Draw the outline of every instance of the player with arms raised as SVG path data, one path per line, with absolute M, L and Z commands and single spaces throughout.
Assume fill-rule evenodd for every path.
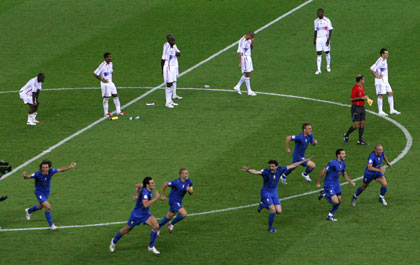
M 40 122 L 36 119 L 39 102 L 38 100 L 39 94 L 42 88 L 42 83 L 43 83 L 45 79 L 45 75 L 43 73 L 39 73 L 37 76 L 29 80 L 19 91 L 20 98 L 23 100 L 24 104 L 28 104 L 29 108 L 27 121 L 27 125 L 35 126 L 35 125 L 39 123 Z
M 321 74 L 322 52 L 325 52 L 327 64 L 326 68 L 327 72 L 331 72 L 331 68 L 330 66 L 331 60 L 330 49 L 331 51 L 330 43 L 333 27 L 330 19 L 324 16 L 324 11 L 321 7 L 317 11 L 318 18 L 314 20 L 314 44 L 316 48 L 317 56 L 317 71 L 314 73 L 317 75 Z
M 238 67 L 241 68 L 242 75 L 237 85 L 233 88 L 238 94 L 242 94 L 240 88 L 243 82 L 245 82 L 249 96 L 256 96 L 257 94 L 251 89 L 250 80 L 251 73 L 253 70 L 253 66 L 251 54 L 251 51 L 253 48 L 255 34 L 253 31 L 249 31 L 248 33 L 239 40 L 238 45 L 237 53 L 238 55 L 239 63 Z

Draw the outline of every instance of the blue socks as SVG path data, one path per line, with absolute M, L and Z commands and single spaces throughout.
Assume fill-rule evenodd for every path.
M 333 205 L 332 210 L 330 212 L 333 216 L 335 213 L 338 209 L 341 204 L 340 202 L 339 204 L 335 205 Z
M 387 191 L 387 187 L 381 187 L 380 192 L 381 196 L 385 196 L 385 195 Z
M 35 205 L 28 210 L 29 214 L 30 214 L 40 209 L 37 208 L 37 205 Z
M 183 218 L 181 214 L 178 214 L 175 219 L 170 223 L 173 225 L 174 225 L 178 222 L 182 220 L 183 220 Z
M 151 237 L 149 246 L 150 248 L 154 247 L 155 241 L 157 236 L 157 232 L 154 232 L 152 229 L 151 233 Z
M 307 175 L 309 175 L 312 171 L 313 170 L 308 167 L 306 167 L 304 174 Z
M 48 222 L 49 226 L 52 226 L 53 225 L 52 216 L 51 218 L 51 213 L 47 211 L 45 211 L 45 216 Z
M 356 197 L 360 195 L 363 191 L 361 187 L 357 187 L 359 188 L 357 189 L 355 194 L 356 196 Z
M 113 241 L 114 244 L 118 243 L 116 242 L 123 236 L 118 230 L 118 232 L 114 238 Z
M 269 219 L 269 228 L 271 228 L 274 221 L 275 213 L 270 213 L 269 216 L 268 221 Z
M 161 221 L 159 225 L 159 229 L 163 226 L 169 221 L 171 221 L 165 216 L 164 216 Z

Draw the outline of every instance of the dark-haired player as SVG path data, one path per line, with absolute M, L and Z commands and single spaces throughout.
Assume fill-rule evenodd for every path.
M 52 168 L 52 162 L 48 160 L 43 160 L 40 165 L 40 170 L 30 175 L 29 176 L 25 170 L 23 173 L 24 179 L 35 178 L 35 195 L 39 203 L 30 208 L 25 209 L 26 215 L 26 219 L 30 220 L 32 213 L 41 209 L 45 207 L 45 216 L 48 222 L 49 226 L 51 230 L 55 230 L 57 228 L 54 224 L 52 220 L 51 213 L 51 206 L 48 200 L 50 192 L 50 187 L 51 179 L 53 175 L 59 172 L 63 172 L 75 167 L 77 163 L 72 162 L 69 166 L 57 169 Z
M 330 64 L 331 60 L 330 51 L 331 50 L 330 43 L 333 28 L 330 19 L 324 16 L 324 11 L 321 7 L 317 11 L 318 18 L 314 20 L 314 44 L 316 48 L 317 56 L 317 70 L 315 73 L 316 75 L 321 74 L 322 52 L 326 53 L 326 58 L 327 64 L 326 68 L 327 72 L 331 72 Z
M 346 157 L 346 153 L 344 149 L 337 149 L 336 152 L 336 158 L 328 163 L 326 167 L 321 170 L 316 186 L 319 188 L 321 185 L 320 183 L 326 172 L 326 176 L 324 182 L 324 189 L 317 198 L 320 199 L 324 196 L 328 202 L 332 204 L 332 208 L 328 215 L 326 219 L 334 222 L 338 220 L 334 216 L 335 212 L 337 211 L 341 203 L 342 197 L 342 192 L 339 180 L 341 173 L 347 181 L 353 186 L 356 184 L 351 180 L 346 171 L 346 166 L 345 161 Z
M 159 225 L 159 229 L 172 219 L 177 212 L 178 214 L 174 220 L 168 225 L 168 229 L 169 233 L 172 233 L 174 226 L 177 222 L 181 221 L 187 217 L 187 212 L 182 205 L 183 198 L 187 192 L 191 195 L 193 194 L 193 183 L 191 179 L 189 179 L 189 171 L 185 168 L 179 169 L 179 178 L 175 180 L 170 181 L 163 184 L 161 194 L 162 192 L 161 200 L 166 200 L 165 191 L 167 187 L 171 187 L 172 189 L 169 195 L 169 210 L 166 216 L 163 217 Z
M 253 70 L 253 66 L 251 54 L 251 51 L 253 48 L 255 34 L 254 31 L 250 31 L 240 39 L 238 43 L 238 47 L 237 51 L 239 62 L 238 66 L 243 74 L 234 89 L 238 94 L 242 94 L 240 88 L 244 81 L 245 82 L 249 96 L 254 96 L 258 95 L 251 89 L 250 79 L 251 73 Z
M 111 252 L 114 252 L 117 243 L 120 238 L 124 235 L 128 233 L 132 230 L 134 226 L 140 225 L 142 223 L 147 225 L 152 228 L 149 247 L 148 245 L 148 250 L 156 254 L 161 254 L 155 247 L 155 241 L 158 234 L 159 225 L 156 219 L 150 212 L 150 206 L 159 199 L 160 195 L 156 190 L 155 192 L 155 196 L 153 196 L 153 191 L 155 187 L 155 181 L 150 177 L 145 177 L 142 186 L 138 184 L 136 186 L 137 195 L 135 199 L 136 199 L 136 205 L 132 211 L 129 219 L 125 226 L 121 229 L 119 231 L 113 239 L 112 239 L 109 247 Z
M 39 123 L 40 122 L 36 119 L 39 103 L 38 99 L 40 92 L 42 88 L 42 83 L 43 83 L 45 79 L 45 75 L 43 73 L 39 73 L 37 76 L 29 80 L 19 91 L 19 95 L 22 100 L 23 100 L 24 104 L 28 104 L 29 106 L 27 125 L 35 126 L 35 125 Z
M 161 61 L 161 68 L 165 84 L 166 84 L 165 93 L 165 106 L 168 108 L 173 108 L 179 104 L 175 103 L 172 99 L 181 99 L 183 98 L 176 95 L 176 86 L 177 78 L 179 73 L 178 66 L 178 61 L 177 57 L 181 57 L 181 53 L 176 45 L 176 41 L 173 35 L 169 34 L 167 36 L 167 43 L 165 43 L 163 47 L 163 51 Z
M 268 220 L 268 231 L 273 232 L 278 232 L 273 226 L 274 218 L 276 214 L 280 214 L 282 210 L 280 201 L 279 197 L 277 193 L 278 185 L 278 181 L 280 180 L 282 173 L 288 170 L 296 167 L 311 160 L 307 159 L 286 166 L 279 167 L 277 160 L 272 160 L 268 161 L 269 167 L 260 171 L 259 170 L 251 169 L 246 166 L 242 166 L 242 170 L 243 170 L 255 175 L 262 175 L 263 179 L 263 186 L 261 190 L 261 199 L 260 204 L 258 208 L 258 212 L 265 208 L 269 210 L 270 214 Z

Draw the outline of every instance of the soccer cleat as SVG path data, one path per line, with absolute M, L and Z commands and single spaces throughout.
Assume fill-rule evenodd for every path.
M 174 102 L 171 102 L 171 105 L 176 106 L 180 105 L 179 104 Z
M 168 104 L 164 106 L 167 108 L 173 108 L 175 107 L 171 104 Z
M 394 114 L 398 115 L 402 113 L 398 111 L 394 109 L 395 110 L 391 110 L 390 113 L 390 114 Z
M 327 72 L 331 72 L 331 69 L 329 65 L 327 65 L 326 68 Z
M 310 177 L 308 176 L 310 175 L 306 175 L 304 171 L 302 174 L 302 176 L 307 182 L 311 182 L 312 181 Z
M 339 220 L 335 218 L 331 215 L 328 215 L 326 219 L 328 221 L 335 222 Z
M 108 116 L 106 117 L 112 118 L 112 114 L 110 113 L 106 113 L 105 116 Z
M 268 230 L 270 232 L 277 232 L 277 230 L 273 227 L 269 227 Z
M 260 201 L 259 206 L 257 210 L 258 213 L 260 213 L 262 209 L 264 209 L 265 208 L 262 202 L 261 203 Z
M 251 96 L 257 96 L 257 94 L 253 91 L 252 90 L 248 92 L 248 95 Z
M 347 144 L 349 139 L 349 135 L 348 137 L 346 134 L 345 132 L 343 135 L 343 140 L 345 144 Z
M 35 126 L 36 124 L 36 123 L 31 121 L 27 121 L 27 123 L 26 124 L 31 126 Z
M 363 140 L 360 141 L 359 139 L 357 143 L 359 145 L 368 145 L 368 143 Z
M 382 116 L 387 116 L 389 115 L 382 111 L 377 113 L 379 114 L 377 115 Z
M 126 112 L 122 111 L 120 112 L 116 115 L 125 116 L 126 114 Z
M 25 208 L 26 215 L 26 219 L 29 220 L 30 220 L 31 216 L 32 215 L 28 212 L 29 210 L 29 208 L 27 208 L 26 210 Z
M 50 227 L 50 230 L 56 230 L 57 228 L 53 223 Z
M 354 207 L 356 207 L 356 201 L 357 199 L 354 194 L 352 197 L 351 205 Z
M 154 247 L 150 248 L 152 247 L 148 247 L 148 251 L 150 251 L 157 255 L 161 253 Z
M 168 224 L 168 232 L 171 233 L 173 232 L 174 226 L 173 224 Z
M 179 99 L 180 100 L 184 98 L 182 97 L 178 96 L 174 96 L 173 99 Z
M 286 175 L 282 174 L 280 178 L 280 179 L 283 185 L 284 184 L 288 184 L 286 179 Z
M 242 91 L 241 93 L 240 87 L 235 86 L 233 89 L 239 94 L 242 94 Z
M 325 191 L 323 190 L 321 190 L 318 196 L 318 200 L 321 200 L 324 196 L 325 198 Z
M 115 250 L 116 245 L 117 244 L 113 243 L 114 238 L 112 238 L 111 241 L 109 248 L 111 252 L 114 252 Z
M 380 202 L 385 206 L 389 205 L 387 203 L 387 202 L 384 197 L 379 197 L 379 202 Z
M 319 70 L 315 72 L 315 75 L 317 75 L 321 74 L 321 71 Z
M 7 199 L 9 197 L 6 195 L 2 196 L 0 196 L 0 201 L 3 201 Z

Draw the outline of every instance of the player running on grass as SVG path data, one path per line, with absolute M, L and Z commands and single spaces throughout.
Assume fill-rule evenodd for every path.
M 305 160 L 305 154 L 308 144 L 316 145 L 318 142 L 314 138 L 312 134 L 312 129 L 311 124 L 307 123 L 303 123 L 302 128 L 303 132 L 301 134 L 289 136 L 286 137 L 286 152 L 290 153 L 289 142 L 291 141 L 295 141 L 295 148 L 293 154 L 293 158 L 292 163 L 299 162 L 297 161 Z M 310 182 L 312 181 L 309 176 L 310 172 L 315 168 L 316 164 L 312 161 L 306 162 L 301 164 L 307 168 L 302 174 L 302 176 L 306 181 Z M 287 184 L 286 177 L 295 169 L 293 168 L 288 170 L 282 174 L 281 180 L 283 184 Z
M 20 98 L 23 100 L 24 104 L 28 104 L 29 106 L 28 116 L 27 121 L 27 125 L 35 126 L 35 125 L 39 123 L 40 122 L 36 119 L 39 102 L 38 100 L 39 94 L 42 88 L 42 83 L 43 83 L 45 79 L 45 75 L 43 73 L 39 73 L 38 75 L 27 82 L 19 91 Z
M 29 176 L 25 170 L 23 173 L 24 179 L 35 178 L 35 195 L 39 203 L 30 208 L 25 209 L 26 215 L 26 219 L 30 220 L 32 213 L 41 209 L 45 207 L 45 216 L 48 222 L 49 226 L 51 230 L 55 230 L 57 228 L 54 224 L 52 220 L 51 213 L 51 206 L 48 200 L 50 192 L 50 187 L 51 179 L 53 175 L 59 172 L 63 172 L 75 167 L 77 163 L 72 162 L 69 166 L 57 169 L 52 168 L 52 162 L 48 160 L 43 160 L 40 165 L 40 170 L 30 175 Z
M 365 169 L 363 180 L 363 185 L 358 188 L 355 193 L 352 197 L 352 206 L 355 207 L 356 205 L 356 201 L 358 197 L 368 186 L 371 181 L 375 180 L 381 184 L 380 194 L 379 197 L 379 201 L 385 206 L 387 206 L 387 202 L 384 197 L 387 191 L 387 182 L 385 176 L 385 168 L 381 168 L 382 163 L 384 160 L 386 164 L 390 169 L 392 166 L 389 162 L 387 158 L 383 149 L 382 145 L 377 144 L 374 151 L 369 155 L 368 161 L 368 165 Z
M 113 71 L 112 54 L 107 51 L 104 55 L 104 60 L 93 73 L 96 78 L 101 81 L 101 86 L 103 101 L 104 116 L 113 117 L 108 111 L 108 105 L 109 97 L 112 95 L 117 115 L 126 115 L 126 112 L 121 111 L 121 107 L 118 95 L 116 86 L 113 82 Z
M 253 48 L 255 33 L 252 31 L 250 31 L 240 39 L 238 45 L 237 54 L 238 52 L 239 66 L 237 67 L 241 68 L 241 71 L 243 74 L 234 89 L 238 94 L 242 94 L 240 88 L 243 82 L 245 82 L 249 96 L 254 96 L 258 95 L 251 89 L 250 79 L 251 73 L 253 70 L 253 66 L 251 54 L 251 51 Z
M 283 172 L 290 169 L 294 168 L 304 163 L 308 162 L 312 158 L 310 158 L 292 164 L 287 166 L 279 167 L 277 160 L 272 160 L 268 161 L 269 167 L 260 171 L 259 170 L 251 169 L 246 166 L 242 166 L 242 170 L 243 170 L 255 175 L 262 175 L 263 179 L 263 186 L 261 190 L 261 199 L 260 204 L 258 208 L 258 212 L 265 208 L 269 210 L 270 214 L 268 220 L 268 231 L 273 232 L 278 232 L 273 226 L 274 219 L 276 214 L 280 214 L 282 210 L 281 203 L 279 197 L 277 193 L 278 186 L 278 182 Z
M 113 239 L 112 239 L 109 247 L 111 252 L 115 251 L 116 244 L 121 237 L 128 233 L 136 226 L 142 224 L 140 223 L 146 224 L 152 228 L 148 250 L 156 254 L 161 254 L 155 247 L 155 241 L 158 234 L 159 227 L 158 223 L 156 219 L 150 212 L 150 206 L 158 200 L 160 196 L 156 190 L 155 192 L 155 196 L 153 196 L 153 191 L 155 187 L 155 181 L 150 177 L 145 177 L 142 184 L 137 184 L 136 186 L 137 196 L 135 197 L 136 201 L 135 207 L 132 211 L 129 219 L 125 226 L 121 229 L 119 231 Z
M 177 222 L 181 221 L 187 217 L 187 212 L 182 205 L 182 201 L 184 197 L 187 192 L 191 195 L 193 194 L 193 183 L 191 179 L 189 179 L 189 171 L 185 168 L 179 169 L 179 178 L 173 181 L 165 182 L 162 186 L 162 192 L 161 200 L 166 200 L 165 191 L 167 187 L 171 187 L 172 189 L 169 195 L 169 210 L 166 216 L 163 217 L 159 225 L 159 229 L 172 219 L 177 212 L 178 214 L 174 220 L 168 225 L 168 229 L 169 233 L 172 233 L 174 226 Z
M 334 216 L 335 212 L 337 211 L 341 203 L 342 197 L 342 192 L 341 187 L 339 179 L 341 173 L 347 181 L 353 186 L 356 184 L 351 180 L 346 171 L 346 166 L 345 161 L 346 157 L 346 153 L 344 149 L 337 149 L 336 152 L 336 158 L 328 163 L 326 167 L 321 170 L 316 186 L 319 188 L 321 185 L 320 183 L 326 172 L 326 176 L 324 182 L 324 189 L 319 193 L 318 199 L 325 197 L 328 202 L 332 204 L 332 208 L 328 215 L 326 219 L 334 222 L 338 220 Z

